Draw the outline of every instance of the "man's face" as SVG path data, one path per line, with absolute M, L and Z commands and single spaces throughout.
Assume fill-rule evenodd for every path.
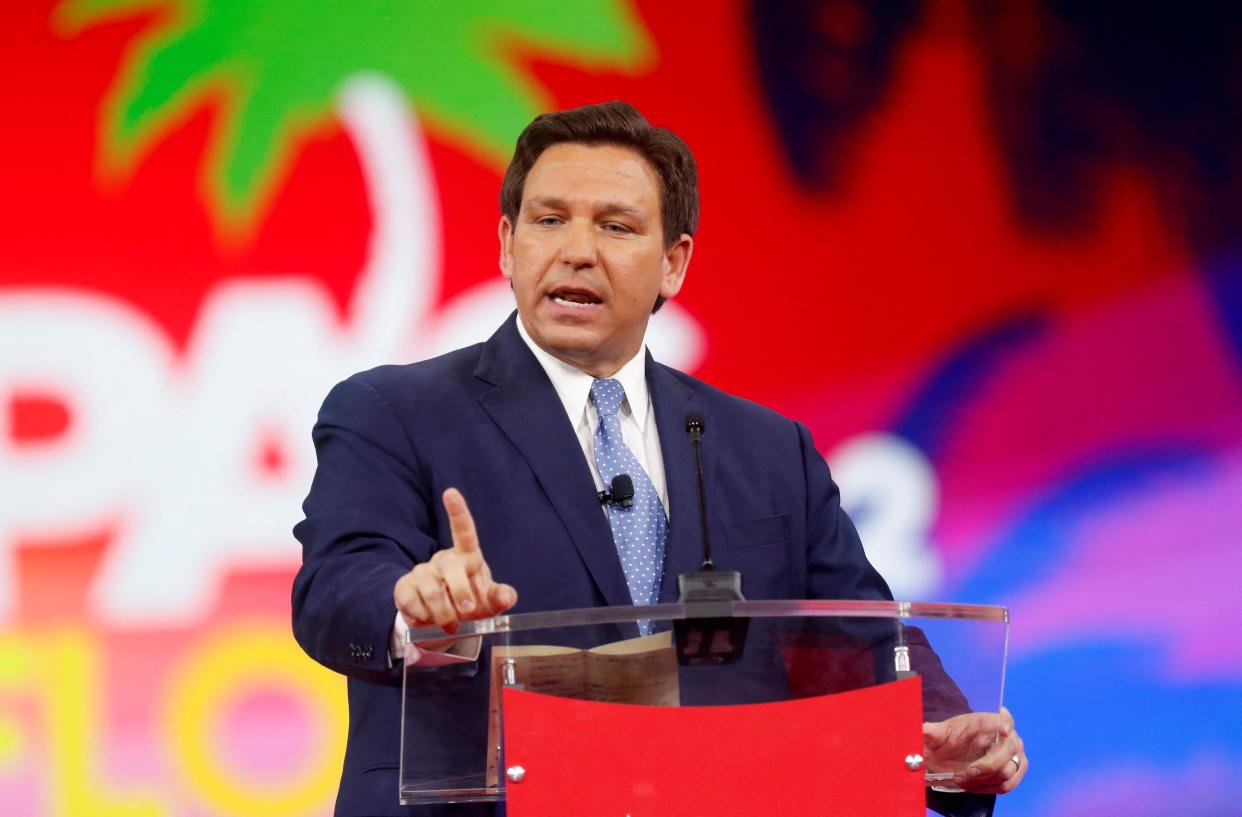
M 552 355 L 598 377 L 609 377 L 638 352 L 657 295 L 670 298 L 679 292 L 692 249 L 692 239 L 686 234 L 670 247 L 664 247 L 658 178 L 649 163 L 636 152 L 619 146 L 560 143 L 545 150 L 528 173 L 516 224 L 503 217 L 499 224 L 501 272 L 512 282 L 520 318 L 533 340 Z

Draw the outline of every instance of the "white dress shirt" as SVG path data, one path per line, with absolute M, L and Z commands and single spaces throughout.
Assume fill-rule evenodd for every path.
M 657 427 L 646 381 L 646 346 L 642 345 L 635 356 L 611 377 L 623 385 L 626 396 L 620 407 L 619 416 L 625 442 L 651 480 L 667 514 L 668 502 L 664 466 Z M 594 454 L 594 435 L 599 424 L 599 416 L 589 398 L 591 386 L 595 378 L 546 352 L 531 339 L 519 318 L 517 325 L 519 334 L 539 362 L 551 381 L 563 405 L 587 461 L 598 491 L 606 488 L 599 473 Z
M 626 396 L 620 407 L 619 416 L 624 440 L 652 482 L 667 515 L 668 503 L 666 478 L 658 432 L 646 380 L 646 344 L 611 377 L 622 384 Z M 549 378 L 573 428 L 595 483 L 597 492 L 606 490 L 594 456 L 594 435 L 599 423 L 598 413 L 589 399 L 593 376 L 551 355 L 532 341 L 519 317 L 517 321 L 518 332 Z M 409 628 L 398 611 L 391 639 L 390 656 L 400 662 Z M 477 655 L 478 645 L 476 638 L 457 642 L 448 652 L 466 656 Z M 607 509 L 601 502 L 601 510 L 607 517 Z

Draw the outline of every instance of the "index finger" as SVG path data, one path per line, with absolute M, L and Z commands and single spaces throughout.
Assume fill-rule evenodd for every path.
M 470 556 L 477 555 L 481 558 L 481 550 L 474 521 L 463 496 L 456 488 L 447 488 L 442 495 L 443 504 L 448 516 L 454 549 L 458 550 L 464 554 Z

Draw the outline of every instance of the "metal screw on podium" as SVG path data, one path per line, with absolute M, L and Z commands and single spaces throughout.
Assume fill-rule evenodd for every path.
M 523 766 L 517 765 L 506 768 L 506 776 L 508 780 L 514 783 L 519 783 L 524 779 L 526 772 Z
M 911 754 L 906 756 L 905 760 L 905 764 L 908 769 L 912 771 L 917 771 L 922 768 L 923 762 L 923 757 L 918 754 Z

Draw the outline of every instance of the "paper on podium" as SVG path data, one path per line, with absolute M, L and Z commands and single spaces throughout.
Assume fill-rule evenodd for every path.
M 512 676 L 517 687 L 527 691 L 571 699 L 653 706 L 678 706 L 680 702 L 677 660 L 670 633 L 666 632 L 610 643 L 586 650 L 550 645 L 496 646 L 491 653 L 492 685 L 489 706 L 488 747 L 499 746 L 502 711 L 501 691 L 506 673 L 503 665 L 512 660 Z M 497 785 L 499 781 L 495 751 L 488 751 L 487 785 Z

